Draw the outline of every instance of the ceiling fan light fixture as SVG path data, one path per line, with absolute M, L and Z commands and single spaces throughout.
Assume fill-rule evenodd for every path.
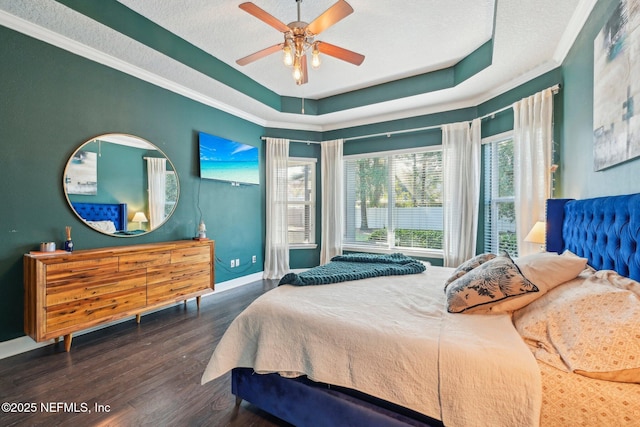
M 292 72 L 293 77 L 296 82 L 300 82 L 302 78 L 302 72 L 301 68 L 300 59 L 297 55 L 294 60 L 293 69 L 293 74 Z
M 312 57 L 311 64 L 314 69 L 316 69 L 320 66 L 321 62 L 320 57 L 320 53 L 317 46 L 316 42 L 313 46 Z
M 287 43 L 283 48 L 283 61 L 286 66 L 291 66 L 293 63 L 293 57 L 292 53 L 291 48 Z

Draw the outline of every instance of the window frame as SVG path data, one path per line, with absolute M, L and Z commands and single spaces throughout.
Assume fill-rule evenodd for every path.
M 485 194 L 483 204 L 483 227 L 484 231 L 482 237 L 483 251 L 498 254 L 500 248 L 499 231 L 498 225 L 493 223 L 495 217 L 496 222 L 499 217 L 499 211 L 498 204 L 508 202 L 515 203 L 515 193 L 511 196 L 499 196 L 499 187 L 496 185 L 491 185 L 491 195 Z M 511 140 L 512 144 L 514 143 L 514 131 L 510 130 L 481 139 L 481 145 L 491 146 L 492 151 L 496 153 L 497 151 L 495 147 L 500 143 L 504 141 Z M 491 160 L 490 177 L 483 175 L 482 187 L 486 189 L 486 180 L 490 179 L 492 182 L 498 178 L 498 169 L 499 167 L 497 155 L 492 155 Z M 487 245 L 487 220 L 484 209 L 487 199 L 489 200 L 491 213 L 490 220 L 493 222 L 490 224 L 491 240 L 492 245 Z M 517 257 L 517 248 L 515 253 L 510 255 Z
M 287 192 L 287 213 L 290 204 L 298 205 L 309 206 L 309 235 L 312 241 L 305 243 L 289 243 L 289 249 L 313 249 L 317 248 L 316 235 L 316 227 L 317 191 L 318 184 L 317 175 L 317 158 L 309 157 L 289 157 L 287 161 L 287 169 L 292 166 L 309 165 L 313 170 L 313 178 L 311 181 L 311 193 L 309 201 L 291 201 L 289 198 L 289 192 Z
M 362 245 L 352 242 L 345 242 L 346 232 L 346 226 L 342 238 L 342 246 L 344 250 L 372 253 L 388 254 L 401 251 L 405 255 L 425 258 L 444 259 L 444 251 L 440 249 L 420 248 L 400 246 L 395 246 L 395 226 L 390 226 L 387 231 L 387 245 L 384 247 L 377 245 Z M 395 156 L 409 154 L 414 154 L 438 151 L 443 152 L 443 145 L 439 145 L 421 146 L 412 148 L 370 152 L 342 156 L 346 165 L 346 161 L 378 157 L 386 157 L 388 165 L 393 166 L 391 159 Z M 395 191 L 391 191 L 387 208 L 390 216 L 389 223 L 393 224 L 393 213 L 395 201 Z M 394 180 L 393 171 L 393 167 L 389 167 L 387 172 L 389 180 Z M 387 181 L 387 191 L 394 189 L 395 185 Z M 344 207 L 345 211 L 345 221 L 348 207 L 346 201 L 347 193 L 345 190 L 345 203 Z

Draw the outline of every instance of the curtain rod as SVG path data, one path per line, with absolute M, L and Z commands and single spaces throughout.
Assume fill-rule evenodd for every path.
M 395 131 L 384 132 L 373 134 L 357 136 L 353 137 L 343 138 L 344 141 L 349 141 L 361 139 L 364 139 L 381 136 L 385 136 L 389 137 L 396 134 L 409 133 L 440 128 L 444 125 L 442 124 L 438 125 L 435 125 L 417 128 L 407 129 Z M 497 114 L 512 108 L 513 104 L 509 105 L 479 117 L 482 120 L 489 117 L 493 118 Z M 301 142 L 309 144 L 310 143 L 320 144 L 320 141 L 299 140 L 291 139 L 290 142 Z M 559 83 L 549 88 L 554 94 L 557 94 L 561 87 Z M 260 138 L 264 141 L 267 137 L 264 136 Z
M 490 113 L 488 113 L 478 118 L 482 119 L 480 120 L 490 117 L 492 118 L 497 114 L 504 111 L 508 110 L 508 109 L 513 107 L 513 103 L 509 105 L 494 111 Z M 557 94 L 561 87 L 560 84 L 557 84 L 553 86 L 548 89 L 551 89 L 553 94 Z
M 290 142 L 298 142 L 310 144 L 312 143 L 315 144 L 321 144 L 321 141 L 302 140 L 294 139 L 289 139 Z M 264 136 L 262 136 L 261 139 L 263 141 L 270 137 Z
M 394 131 L 387 132 L 383 132 L 375 134 L 365 135 L 347 138 L 344 138 L 344 141 L 363 139 L 380 136 L 385 136 L 390 137 L 391 135 L 398 134 L 415 132 L 440 128 L 444 125 L 442 124 L 436 125 L 424 127 Z M 493 117 L 494 115 L 512 108 L 512 104 L 499 109 L 492 112 L 479 117 L 480 120 L 484 119 L 488 117 Z M 553 94 L 557 94 L 560 88 L 559 83 L 549 88 L 552 90 Z

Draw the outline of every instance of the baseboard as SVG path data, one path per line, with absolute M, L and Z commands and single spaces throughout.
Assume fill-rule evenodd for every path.
M 9 341 L 0 342 L 0 359 L 6 358 L 43 347 L 54 343 L 53 339 L 41 342 L 36 342 L 31 338 L 27 336 L 23 336 Z M 249 284 L 262 279 L 262 272 L 258 272 L 250 275 L 215 284 L 215 291 L 202 296 L 203 299 L 235 288 Z M 130 320 L 136 316 L 132 316 L 84 330 L 73 335 L 78 336 L 120 323 Z M 169 305 L 152 311 L 144 312 L 147 314 L 166 309 L 173 305 Z M 181 302 L 174 305 L 183 304 Z
M 249 284 L 262 279 L 263 272 L 258 272 L 249 275 L 219 283 L 215 283 L 215 291 L 205 295 L 203 295 L 203 298 L 218 294 L 225 291 L 241 286 Z

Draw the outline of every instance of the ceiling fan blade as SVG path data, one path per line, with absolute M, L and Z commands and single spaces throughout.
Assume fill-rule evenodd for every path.
M 286 32 L 291 31 L 289 27 L 278 19 L 254 4 L 250 2 L 246 2 L 239 5 L 239 9 L 240 8 L 250 14 L 257 18 L 281 32 Z
M 325 54 L 336 58 L 359 66 L 365 60 L 365 56 L 360 54 L 337 46 L 329 43 L 323 42 L 317 42 L 317 47 L 320 52 Z
M 236 61 L 237 64 L 243 66 L 253 62 L 264 57 L 281 50 L 285 44 L 281 43 L 261 50 L 242 58 Z
M 345 0 L 340 0 L 333 5 L 319 16 L 312 22 L 307 27 L 308 30 L 315 35 L 320 33 L 352 13 L 354 10 Z

